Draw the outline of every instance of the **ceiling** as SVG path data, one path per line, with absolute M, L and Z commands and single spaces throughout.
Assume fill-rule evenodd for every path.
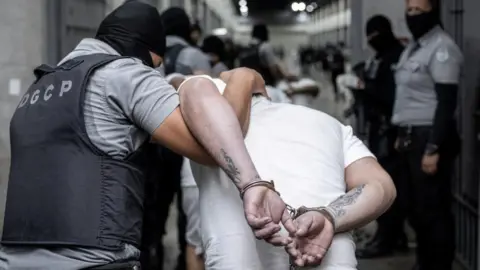
M 243 14 L 243 16 L 248 18 L 251 21 L 263 21 L 264 23 L 275 24 L 286 24 L 298 22 L 298 18 L 300 13 L 292 11 L 292 3 L 297 2 L 304 2 L 307 6 L 314 3 L 317 8 L 335 0 L 266 0 L 231 0 L 232 3 L 236 10 L 236 12 L 239 16 L 243 13 L 240 11 L 240 3 L 246 1 L 248 10 L 248 12 Z

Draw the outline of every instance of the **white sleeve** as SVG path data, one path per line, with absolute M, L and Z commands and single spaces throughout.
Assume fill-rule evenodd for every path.
M 367 157 L 371 157 L 376 158 L 369 150 L 362 141 L 360 141 L 353 133 L 353 129 L 349 126 L 342 126 L 343 140 L 344 164 L 345 168 L 354 162 L 360 159 Z
M 207 75 L 197 75 L 193 76 L 190 76 L 186 77 L 186 78 L 178 88 L 179 91 L 185 83 L 191 79 L 198 78 L 204 78 L 209 80 L 213 82 L 216 86 L 220 93 L 223 94 L 224 91 L 226 87 L 226 83 L 225 83 L 220 79 L 213 78 Z
M 196 184 L 192 171 L 190 163 L 190 160 L 184 157 L 184 158 L 181 170 L 181 186 L 184 187 L 194 187 L 197 185 Z

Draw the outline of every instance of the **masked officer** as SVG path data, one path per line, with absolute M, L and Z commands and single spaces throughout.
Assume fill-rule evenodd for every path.
M 142 263 L 150 265 L 153 269 L 157 265 L 161 265 L 163 256 L 163 245 L 162 238 L 157 235 L 159 233 L 164 234 L 171 204 L 176 194 L 178 218 L 177 217 L 178 240 L 180 248 L 180 253 L 177 262 L 176 270 L 182 270 L 186 269 L 186 247 L 187 243 L 185 237 L 187 220 L 181 205 L 183 198 L 182 190 L 180 185 L 181 171 L 183 158 L 167 149 L 161 147 L 156 151 L 161 154 L 161 159 L 165 168 L 155 176 L 160 176 L 164 181 L 159 188 L 152 187 L 158 191 L 152 204 L 157 206 L 146 210 L 151 212 L 152 220 L 145 228 L 145 233 L 146 241 L 151 241 L 150 247 L 143 258 Z M 164 58 L 163 74 L 168 75 L 175 73 L 179 73 L 184 75 L 205 74 L 211 74 L 211 67 L 208 57 L 200 50 L 192 39 L 192 32 L 193 28 L 190 20 L 184 9 L 179 7 L 173 7 L 164 11 L 161 15 L 161 19 L 165 29 L 166 37 L 166 50 Z M 157 181 L 156 185 L 160 185 Z M 148 262 L 144 261 L 148 258 Z
M 397 167 L 398 155 L 394 147 L 396 136 L 396 128 L 390 124 L 394 103 L 396 86 L 394 76 L 394 67 L 399 59 L 404 47 L 393 33 L 390 20 L 383 15 L 375 15 L 369 19 L 366 25 L 366 33 L 369 45 L 376 53 L 374 57 L 367 62 L 364 71 L 364 105 L 368 111 L 367 117 L 369 124 L 368 140 L 370 149 L 377 157 L 381 165 L 388 171 L 395 183 L 400 197 L 401 192 L 398 174 L 395 170 Z M 391 254 L 399 245 L 404 251 L 407 247 L 407 240 L 403 229 L 405 220 L 404 201 L 398 196 L 395 204 L 383 215 L 378 220 L 378 230 L 373 240 L 366 245 L 365 249 L 357 251 L 357 256 L 361 258 L 371 258 Z
M 178 94 L 154 68 L 160 66 L 165 49 L 165 39 L 159 13 L 154 7 L 137 1 L 128 1 L 110 14 L 103 20 L 94 39 L 85 39 L 55 67 L 43 65 L 35 69 L 36 80 L 22 98 L 10 123 L 11 147 L 11 163 L 3 233 L 0 250 L 0 269 L 82 269 L 138 259 L 142 227 L 146 164 L 143 145 L 152 138 L 178 153 L 204 164 L 217 164 L 228 171 L 240 190 L 250 184 L 244 196 L 245 208 L 254 231 L 263 238 L 269 238 L 281 228 L 276 223 L 280 211 L 289 216 L 285 206 L 270 184 L 261 182 L 245 147 L 237 113 L 244 116 L 250 104 L 243 104 L 253 93 L 265 91 L 259 74 L 245 69 L 229 72 L 227 100 L 219 95 L 215 85 L 207 80 L 202 80 Z M 214 162 L 206 151 L 213 154 Z M 110 265 L 110 269 L 123 269 Z M 181 111 L 178 100 L 182 100 Z
M 191 38 L 191 34 L 192 28 L 190 20 L 187 14 L 183 8 L 173 7 L 166 10 L 160 15 L 164 26 L 167 37 L 167 48 L 164 66 L 166 75 L 174 73 L 179 73 L 185 75 L 200 75 L 202 74 L 211 75 L 211 66 L 208 58 L 200 49 L 195 46 L 189 45 L 192 43 Z
M 451 270 L 454 254 L 454 225 L 451 210 L 451 192 L 450 183 L 454 161 L 458 147 L 458 136 L 454 117 L 463 59 L 461 51 L 452 39 L 442 28 L 437 4 L 429 0 L 407 0 L 406 5 L 406 21 L 413 38 L 403 53 L 397 66 L 396 75 L 397 90 L 392 120 L 393 124 L 399 126 L 399 134 L 396 145 L 401 154 L 402 162 L 399 166 L 404 173 L 408 188 L 409 216 L 417 237 L 417 262 L 420 270 Z

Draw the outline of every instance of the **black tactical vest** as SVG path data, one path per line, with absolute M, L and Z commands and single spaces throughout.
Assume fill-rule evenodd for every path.
M 275 86 L 276 82 L 275 78 L 271 72 L 269 67 L 265 66 L 261 61 L 260 52 L 260 45 L 253 45 L 241 52 L 239 56 L 239 67 L 244 67 L 252 69 L 256 71 L 261 74 L 266 84 L 270 86 Z
M 143 148 L 136 151 L 124 160 L 114 160 L 94 146 L 87 135 L 83 113 L 85 90 L 89 76 L 98 68 L 121 57 L 101 54 L 95 54 L 72 59 L 58 67 L 41 66 L 35 69 L 36 80 L 23 97 L 11 121 L 10 127 L 11 145 L 11 166 L 7 197 L 2 244 L 7 245 L 21 245 L 91 247 L 112 250 L 123 249 L 123 242 L 139 247 L 141 236 L 145 181 L 143 173 L 145 161 Z

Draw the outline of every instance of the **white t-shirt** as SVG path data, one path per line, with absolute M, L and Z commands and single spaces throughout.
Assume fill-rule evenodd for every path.
M 245 140 L 248 151 L 262 179 L 275 181 L 275 185 L 285 202 L 296 208 L 302 206 L 312 207 L 325 206 L 345 193 L 344 169 L 353 162 L 361 158 L 373 156 L 363 143 L 352 134 L 352 129 L 341 124 L 333 118 L 321 112 L 296 105 L 273 103 L 261 96 L 253 99 L 249 131 Z M 236 187 L 222 170 L 199 165 L 193 162 L 191 164 L 193 175 L 198 185 L 200 194 L 201 234 L 205 252 L 207 269 L 271 270 L 288 269 L 288 256 L 282 248 L 275 247 L 255 239 L 244 217 L 243 205 Z M 330 270 L 349 270 L 356 269 L 355 246 L 350 233 L 343 233 L 335 236 L 331 247 L 321 266 L 313 269 Z M 221 91 L 224 84 L 216 82 Z

